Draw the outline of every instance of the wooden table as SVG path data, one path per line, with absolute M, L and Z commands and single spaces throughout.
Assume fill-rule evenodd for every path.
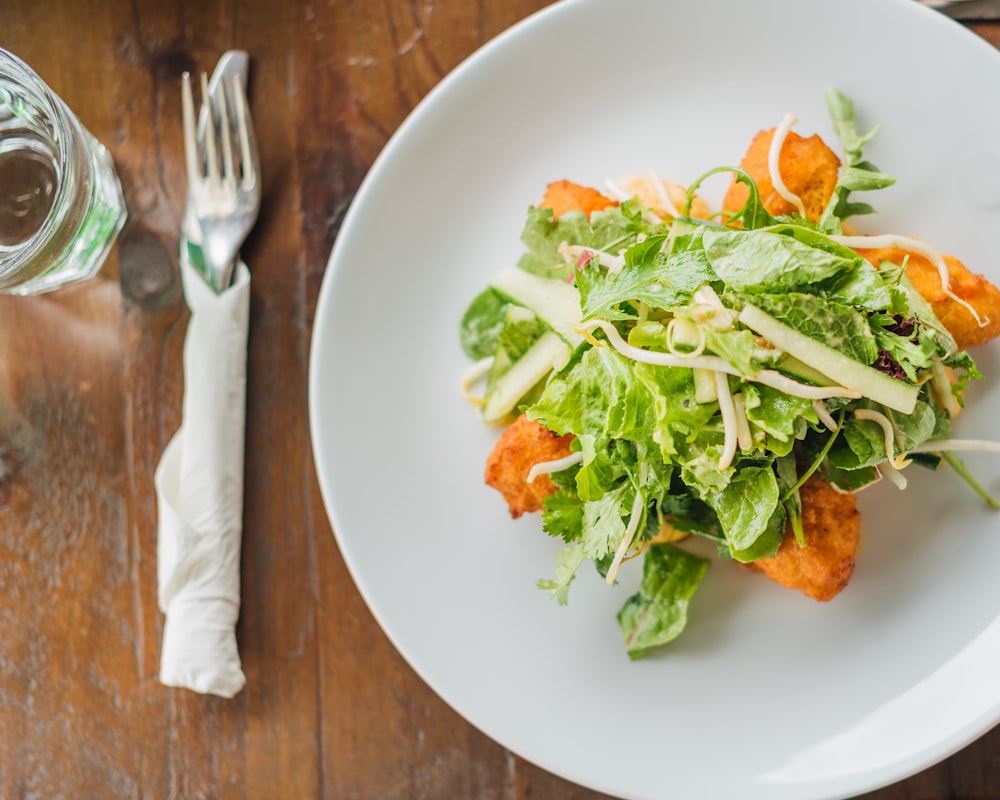
M 458 717 L 421 682 L 390 645 L 359 597 L 334 543 L 314 477 L 307 421 L 307 358 L 317 293 L 330 249 L 352 196 L 388 137 L 432 86 L 482 43 L 545 4 L 545 0 L 222 0 L 5 0 L 0 15 L 0 44 L 29 61 L 109 148 L 118 164 L 131 217 L 117 247 L 98 280 L 37 299 L 0 297 L 0 771 L 0 798 L 425 798 L 485 800 L 596 798 L 503 750 Z M 152 475 L 163 448 L 180 421 L 181 349 L 187 317 L 178 278 L 177 235 L 185 194 L 179 100 L 181 71 L 210 70 L 222 50 L 244 48 L 253 54 L 251 85 L 263 162 L 265 199 L 259 223 L 244 252 L 254 275 L 249 349 L 243 603 L 238 632 L 248 688 L 232 701 L 164 688 L 157 680 L 162 619 L 156 604 L 156 512 Z M 1000 729 L 945 762 L 868 798 L 880 800 L 1000 798 Z M 981 25 L 975 30 L 1000 45 L 1000 27 Z

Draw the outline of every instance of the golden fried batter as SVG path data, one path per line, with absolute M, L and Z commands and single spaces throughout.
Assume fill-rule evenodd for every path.
M 758 560 L 750 564 L 781 585 L 799 590 L 804 594 L 819 601 L 829 601 L 847 585 L 853 570 L 860 537 L 860 517 L 853 494 L 839 492 L 814 474 L 800 489 L 805 546 L 800 548 L 789 526 L 781 546 L 773 557 Z
M 589 218 L 592 213 L 617 204 L 613 199 L 607 197 L 595 189 L 583 186 L 567 180 L 561 180 L 549 184 L 542 200 L 539 204 L 539 208 L 551 208 L 555 220 L 568 211 L 576 210 L 583 211 Z
M 926 258 L 898 247 L 892 247 L 857 251 L 877 267 L 884 260 L 901 266 L 908 255 L 906 273 L 916 289 L 932 306 L 940 321 L 951 334 L 961 350 L 986 342 L 1000 334 L 1000 291 L 983 276 L 972 273 L 958 259 L 948 255 L 943 256 L 949 271 L 949 290 L 973 307 L 985 324 L 981 325 L 963 305 L 947 295 L 943 290 L 938 269 Z
M 502 435 L 488 458 L 485 473 L 485 482 L 500 492 L 508 503 L 511 516 L 516 518 L 527 512 L 533 512 L 541 509 L 543 499 L 557 490 L 547 475 L 538 476 L 530 485 L 526 480 L 530 469 L 537 463 L 556 460 L 569 455 L 573 435 L 559 436 L 545 428 L 541 424 L 521 415 Z
M 833 193 L 838 177 L 840 160 L 817 134 L 805 139 L 794 132 L 789 132 L 783 144 L 779 159 L 779 168 L 782 181 L 788 190 L 801 198 L 806 212 L 805 217 L 814 222 L 819 220 Z M 792 214 L 796 209 L 775 190 L 768 163 L 769 151 L 775 128 L 757 133 L 739 166 L 752 177 L 757 185 L 764 207 L 774 216 Z M 723 199 L 723 210 L 736 213 L 745 203 L 749 194 L 748 187 L 734 180 Z

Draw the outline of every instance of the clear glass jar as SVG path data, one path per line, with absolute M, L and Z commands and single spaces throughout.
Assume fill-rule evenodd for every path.
M 126 212 L 122 190 L 108 151 L 84 128 L 62 100 L 25 63 L 9 52 L 0 48 L 0 292 L 14 294 L 36 294 L 96 275 L 125 222 Z

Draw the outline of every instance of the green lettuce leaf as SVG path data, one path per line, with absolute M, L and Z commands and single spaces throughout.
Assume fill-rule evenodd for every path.
M 733 290 L 749 292 L 794 291 L 827 281 L 839 274 L 853 268 L 856 263 L 855 259 L 814 247 L 794 237 L 765 230 L 746 231 L 742 230 L 706 229 L 703 234 L 704 249 L 712 270 Z
M 654 648 L 675 639 L 686 626 L 691 598 L 708 569 L 708 561 L 670 544 L 656 544 L 648 547 L 644 556 L 643 575 L 639 591 L 628 599 L 617 616 L 627 652 L 631 659 L 640 658 Z
M 690 370 L 669 368 L 646 364 L 635 364 L 633 368 L 636 381 L 645 388 L 649 395 L 652 413 L 650 453 L 658 451 L 664 462 L 669 461 L 680 452 L 685 451 L 719 409 L 716 403 L 697 403 L 693 375 Z
M 559 220 L 553 220 L 552 209 L 530 206 L 522 233 L 522 241 L 527 249 L 518 262 L 519 267 L 535 274 L 550 278 L 564 280 L 572 277 L 574 269 L 558 251 L 560 244 L 567 243 L 593 248 L 614 254 L 634 243 L 639 234 L 648 232 L 652 228 L 643 228 L 637 216 L 632 214 L 628 204 L 592 213 L 588 221 L 587 215 L 579 211 L 570 211 L 560 215 Z
M 593 438 L 595 451 L 612 439 L 626 439 L 650 448 L 654 445 L 653 434 L 656 428 L 654 416 L 654 398 L 650 395 L 647 384 L 634 378 L 635 370 L 642 366 L 622 356 L 608 346 L 588 348 L 572 367 L 550 380 L 543 394 L 528 411 L 529 416 L 557 433 L 587 434 Z M 585 468 L 589 459 L 585 448 Z
M 709 497 L 708 502 L 715 509 L 732 556 L 741 561 L 751 561 L 773 552 L 780 545 L 782 532 L 779 526 L 775 538 L 775 521 L 771 518 L 780 513 L 778 482 L 771 466 L 749 466 L 739 469 L 725 488 Z
M 459 333 L 460 343 L 464 351 L 469 358 L 477 360 L 492 356 L 497 349 L 500 333 L 505 324 L 507 303 L 494 289 L 488 288 L 475 297 L 467 308 L 461 320 Z
M 748 383 L 744 385 L 742 390 L 748 419 L 752 428 L 763 432 L 765 448 L 779 455 L 787 455 L 803 429 L 804 424 L 819 422 L 811 400 L 790 395 L 768 386 L 761 384 Z
M 627 249 L 624 254 L 625 267 L 617 273 L 608 273 L 595 268 L 585 268 L 579 272 L 576 281 L 580 294 L 584 319 L 598 317 L 608 320 L 634 319 L 638 316 L 637 303 L 644 303 L 655 308 L 669 308 L 689 301 L 692 294 L 704 284 L 718 280 L 710 267 L 701 242 L 701 229 L 696 233 L 677 237 L 670 245 L 669 253 L 664 251 L 667 241 L 666 235 L 653 235 Z

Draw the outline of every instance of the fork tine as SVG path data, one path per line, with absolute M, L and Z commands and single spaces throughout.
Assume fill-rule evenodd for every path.
M 240 75 L 234 75 L 232 80 L 235 115 L 240 148 L 242 169 L 242 180 L 249 185 L 257 180 L 254 152 L 251 143 L 250 118 L 245 89 Z
M 233 153 L 230 115 L 226 95 L 226 90 L 224 84 L 219 87 L 218 96 L 222 158 L 222 175 L 225 180 L 235 180 L 236 170 L 233 159 Z
M 202 167 L 198 156 L 194 115 L 194 106 L 190 73 L 184 72 L 182 76 L 182 104 L 185 156 L 187 172 L 190 180 L 202 174 Z
M 219 182 L 219 170 L 217 158 L 215 115 L 211 104 L 206 73 L 202 72 L 201 77 L 201 99 L 202 107 L 206 109 L 208 122 L 205 131 L 205 156 L 208 179 L 214 184 Z

